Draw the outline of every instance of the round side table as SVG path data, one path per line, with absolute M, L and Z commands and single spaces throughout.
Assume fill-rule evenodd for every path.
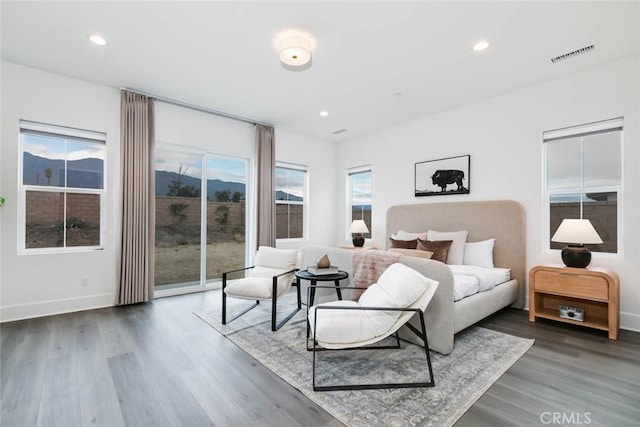
M 342 300 L 342 296 L 340 286 L 340 280 L 343 280 L 349 277 L 347 272 L 340 270 L 337 273 L 333 274 L 315 275 L 306 270 L 300 270 L 295 273 L 297 284 L 300 290 L 300 279 L 309 280 L 312 286 L 316 285 L 317 282 L 326 282 L 333 281 L 335 285 L 335 289 L 339 300 Z M 315 294 L 315 288 L 311 287 L 309 294 L 309 304 L 312 306 L 314 302 Z

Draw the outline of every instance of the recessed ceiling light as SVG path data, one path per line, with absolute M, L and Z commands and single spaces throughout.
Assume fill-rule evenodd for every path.
M 488 48 L 489 47 L 489 43 L 486 41 L 480 41 L 473 46 L 473 50 L 477 52 L 482 51 Z
M 326 111 L 321 111 L 320 114 L 320 116 L 325 117 L 329 115 L 330 114 Z
M 103 46 L 107 44 L 106 40 L 102 37 L 98 35 L 94 34 L 89 37 L 89 40 L 93 43 L 100 46 Z

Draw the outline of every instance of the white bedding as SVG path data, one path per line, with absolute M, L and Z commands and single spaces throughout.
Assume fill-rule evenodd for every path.
M 476 293 L 490 290 L 500 284 L 511 280 L 510 269 L 502 268 L 490 268 L 467 265 L 449 265 L 454 277 L 454 302 Z

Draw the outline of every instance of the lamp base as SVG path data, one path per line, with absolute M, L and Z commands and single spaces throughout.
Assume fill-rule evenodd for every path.
M 591 258 L 591 252 L 586 248 L 582 245 L 569 245 L 562 249 L 561 256 L 564 263 L 567 267 L 580 268 L 586 268 L 590 264 Z
M 357 247 L 363 247 L 365 242 L 365 238 L 361 234 L 359 235 L 353 235 L 352 241 L 354 246 Z

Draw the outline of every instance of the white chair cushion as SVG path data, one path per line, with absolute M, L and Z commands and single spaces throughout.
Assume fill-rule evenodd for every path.
M 393 302 L 393 297 L 386 292 L 378 283 L 376 283 L 368 287 L 366 291 L 363 293 L 358 301 L 359 305 L 365 307 L 399 307 Z M 383 334 L 396 320 L 401 315 L 401 311 L 387 311 L 376 310 L 372 311 L 362 311 L 362 313 L 366 313 L 374 327 L 376 332 L 375 336 Z
M 378 335 L 377 329 L 372 322 L 365 310 L 340 310 L 320 309 L 317 315 L 317 325 L 315 328 L 315 336 L 319 341 L 340 344 L 347 344 L 356 343 Z M 344 300 L 319 304 L 310 308 L 308 317 L 312 331 L 314 331 L 314 317 L 317 306 L 331 306 L 358 307 L 361 305 L 354 301 Z
M 248 277 L 232 281 L 226 286 L 225 291 L 227 295 L 239 298 L 265 300 L 266 299 L 271 299 L 272 295 L 272 281 L 274 276 L 290 270 L 284 269 L 259 266 L 255 266 L 250 272 Z M 277 298 L 288 291 L 294 278 L 294 273 L 291 273 L 277 278 Z
M 441 232 L 430 230 L 427 231 L 427 240 L 434 241 L 453 240 L 447 255 L 446 264 L 450 264 L 459 265 L 463 264 L 465 245 L 468 235 L 468 231 L 445 232 Z
M 390 303 L 386 306 L 397 307 L 408 307 L 414 303 L 424 292 L 429 285 L 431 280 L 427 278 L 417 271 L 401 263 L 395 263 L 388 267 L 378 279 L 377 284 L 389 295 Z M 364 302 L 362 298 L 358 301 L 364 306 L 375 306 L 377 305 Z
M 272 284 L 272 278 L 277 275 L 281 274 L 292 269 L 285 269 L 268 267 L 260 266 L 255 266 L 251 271 L 249 275 L 250 278 L 269 278 L 269 295 L 271 294 Z M 294 278 L 294 273 L 289 273 L 289 274 L 278 277 L 277 296 L 279 296 L 288 290 Z
M 269 267 L 281 269 L 285 271 L 291 270 L 297 267 L 298 251 L 294 249 L 278 249 L 270 247 L 261 246 L 256 254 L 255 265 L 258 266 Z
M 227 295 L 238 298 L 262 300 L 269 299 L 271 298 L 272 290 L 272 279 L 264 277 L 247 277 L 249 278 L 238 279 L 228 284 L 224 290 Z

